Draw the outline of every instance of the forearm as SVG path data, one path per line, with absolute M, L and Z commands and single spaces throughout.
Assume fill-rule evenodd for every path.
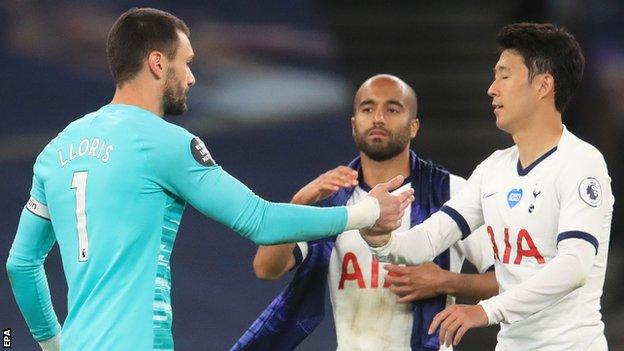
M 296 261 L 293 252 L 297 244 L 290 243 L 286 244 L 265 246 L 259 246 L 253 262 L 253 267 L 257 278 L 265 280 L 275 280 L 280 278 L 295 267 Z M 305 192 L 300 191 L 289 201 L 293 204 L 308 205 L 312 203 L 312 199 L 306 196 Z
M 460 239 L 462 234 L 455 221 L 446 214 L 441 212 L 437 212 L 430 217 L 423 223 L 401 233 L 393 233 L 389 241 L 384 246 L 378 247 L 371 247 L 371 251 L 376 258 L 381 262 L 392 262 L 392 263 L 413 265 L 431 261 L 438 255 Z
M 440 289 L 442 294 L 450 295 L 454 296 L 463 301 L 470 303 L 476 303 L 477 301 L 487 299 L 498 294 L 498 286 L 494 272 L 488 272 L 481 274 L 464 274 L 446 271 Z
M 280 203 L 273 203 L 265 200 L 254 194 L 249 188 L 220 168 L 216 167 L 211 175 L 204 177 L 201 184 L 184 194 L 191 204 L 206 215 L 233 229 L 241 235 L 261 245 L 269 245 L 303 241 L 311 241 L 339 234 L 348 229 L 356 229 L 372 226 L 379 216 L 379 207 L 376 201 L 368 196 L 365 201 L 349 207 L 338 207 L 322 208 Z
M 292 269 L 295 265 L 295 259 L 293 255 L 293 251 L 296 244 L 281 244 L 283 245 L 259 246 L 255 257 L 253 263 L 254 270 L 256 275 L 259 279 L 270 280 L 278 279 Z
M 489 324 L 494 324 L 502 322 L 511 323 L 524 319 L 552 305 L 571 292 L 583 285 L 592 266 L 595 253 L 595 248 L 590 244 L 582 240 L 570 239 L 565 244 L 560 246 L 558 254 L 542 269 L 529 279 L 502 293 L 480 303 L 488 316 Z
M 6 267 L 12 290 L 19 308 L 26 321 L 35 340 L 40 341 L 50 339 L 59 333 L 61 329 L 52 305 L 49 289 L 43 265 L 46 256 L 55 241 L 50 221 L 36 216 L 24 208 L 18 227 L 17 233 L 8 257 Z
M 35 340 L 40 341 L 50 339 L 59 333 L 61 328 L 53 309 L 48 285 L 43 266 L 43 264 L 38 264 L 10 255 L 7 261 L 7 271 L 14 296 L 20 310 L 26 321 Z

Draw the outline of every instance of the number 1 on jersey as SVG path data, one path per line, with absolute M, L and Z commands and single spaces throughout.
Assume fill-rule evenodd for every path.
M 89 246 L 87 229 L 86 206 L 86 189 L 88 173 L 87 171 L 80 171 L 78 172 L 74 172 L 72 182 L 72 189 L 76 189 L 75 195 L 76 201 L 76 213 L 78 237 L 79 261 L 84 262 L 88 260 L 88 250 Z

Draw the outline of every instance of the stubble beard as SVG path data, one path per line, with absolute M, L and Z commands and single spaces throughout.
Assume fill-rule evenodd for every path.
M 185 91 L 183 85 L 178 82 L 175 78 L 173 71 L 168 71 L 165 86 L 163 94 L 163 107 L 165 115 L 176 116 L 180 115 L 186 112 L 188 108 L 186 103 L 187 97 L 186 95 L 188 91 Z
M 402 153 L 409 144 L 411 139 L 409 128 L 396 132 L 391 132 L 385 129 L 383 129 L 388 136 L 387 142 L 378 141 L 367 142 L 366 137 L 372 129 L 381 129 L 373 127 L 367 130 L 363 133 L 360 133 L 356 130 L 354 134 L 354 140 L 358 149 L 371 159 L 377 162 L 380 162 L 388 160 Z

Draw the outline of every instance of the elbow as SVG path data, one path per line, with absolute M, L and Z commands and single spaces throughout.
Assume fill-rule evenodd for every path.
M 253 265 L 254 272 L 257 278 L 261 280 L 265 280 L 270 281 L 279 279 L 283 274 L 281 272 L 277 272 L 254 260 Z
M 272 239 L 269 235 L 259 228 L 255 228 L 251 230 L 242 230 L 238 231 L 242 236 L 247 238 L 257 245 L 262 246 L 267 246 L 274 245 L 282 243 L 275 239 Z
M 10 253 L 6 263 L 6 270 L 9 278 L 12 278 L 21 275 L 29 274 L 33 272 L 43 268 L 43 261 L 36 259 L 25 259 L 15 256 Z
M 569 266 L 574 267 L 570 270 L 572 278 L 571 284 L 572 283 L 574 289 L 580 288 L 586 284 L 589 278 L 590 272 L 593 265 L 592 260 L 584 259 L 576 255 L 573 262 L 575 262 Z
M 19 264 L 18 264 L 16 259 L 11 255 L 10 254 L 6 262 L 6 269 L 9 276 L 11 276 L 19 270 Z
M 581 287 L 585 285 L 587 282 L 589 275 L 589 270 L 584 269 L 584 267 L 579 267 L 579 268 L 574 276 L 573 282 L 573 289 L 576 289 Z

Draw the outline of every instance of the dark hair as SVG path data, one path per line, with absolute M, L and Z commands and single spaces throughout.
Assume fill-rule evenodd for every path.
M 549 73 L 554 77 L 555 87 L 555 106 L 558 111 L 563 113 L 573 94 L 579 86 L 582 78 L 585 60 L 579 44 L 572 34 L 567 31 L 552 24 L 517 23 L 504 26 L 498 34 L 497 41 L 501 52 L 505 50 L 512 50 L 518 53 L 523 59 L 529 73 L 529 83 L 538 74 Z
M 131 79 L 140 71 L 142 64 L 151 51 L 160 51 L 169 59 L 175 59 L 179 42 L 177 31 L 180 31 L 190 37 L 189 28 L 182 20 L 167 12 L 151 8 L 132 8 L 121 15 L 114 24 L 109 33 L 107 43 L 107 56 L 111 72 L 114 80 L 118 86 Z

